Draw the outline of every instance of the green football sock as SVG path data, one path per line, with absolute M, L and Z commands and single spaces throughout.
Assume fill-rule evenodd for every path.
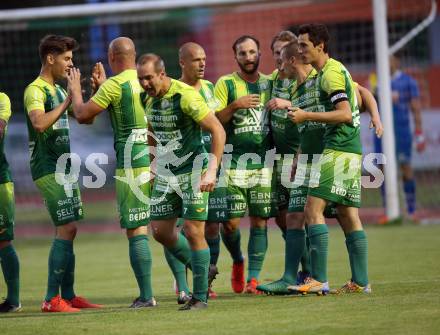
M 151 282 L 151 272 L 152 260 L 147 235 L 138 235 L 128 239 L 129 241 L 129 252 L 130 262 L 136 278 L 139 288 L 140 293 L 139 298 L 144 301 L 151 299 L 153 296 Z
M 313 224 L 309 226 L 309 230 L 310 248 L 312 276 L 314 279 L 320 282 L 327 282 L 327 267 L 328 245 L 328 228 L 326 224 Z
M 72 241 L 59 239 L 54 239 L 52 245 L 49 255 L 48 264 L 48 278 L 47 291 L 45 299 L 46 301 L 50 301 L 54 297 L 59 294 L 59 289 L 67 269 L 71 254 L 70 250 L 72 250 Z
M 223 242 L 225 246 L 229 252 L 232 258 L 234 263 L 239 263 L 243 262 L 243 258 L 241 248 L 241 234 L 239 229 L 234 230 L 233 232 L 229 234 L 225 233 L 223 229 L 221 229 L 221 235 Z
M 285 254 L 285 271 L 283 276 L 283 280 L 288 283 L 292 284 L 296 283 L 296 278 L 301 257 L 304 253 L 305 245 L 305 231 L 301 229 L 288 229 L 286 233 Z
M 185 265 L 189 267 L 191 267 L 191 249 L 190 249 L 188 241 L 185 236 L 181 233 L 180 233 L 178 234 L 177 235 L 177 239 L 176 243 L 173 247 L 169 248 L 167 248 L 170 253 L 181 262 Z
M 306 234 L 305 241 L 305 245 L 303 254 L 301 258 L 301 265 L 302 271 L 307 273 L 311 273 L 311 268 L 310 249 L 310 241 L 308 235 L 309 234 Z
M 0 249 L 0 254 L 1 266 L 6 284 L 7 288 L 7 295 L 6 300 L 13 305 L 18 306 L 20 302 L 19 297 L 19 260 L 15 250 L 12 244 Z
M 367 238 L 365 233 L 362 229 L 361 231 L 355 231 L 346 235 L 346 243 L 349 255 L 351 269 L 352 275 L 352 280 L 357 284 L 361 286 L 365 286 L 369 283 L 368 278 L 368 245 Z
M 75 297 L 74 288 L 74 283 L 75 261 L 75 256 L 73 252 L 73 248 L 72 248 L 68 264 L 66 270 L 66 272 L 61 283 L 61 296 L 63 299 L 70 300 L 74 298 Z
M 191 259 L 193 272 L 193 297 L 201 301 L 205 302 L 207 301 L 208 281 L 208 274 L 210 258 L 210 253 L 208 248 L 202 250 L 192 251 L 192 255 Z
M 216 265 L 219 257 L 220 247 L 220 238 L 218 235 L 217 237 L 213 239 L 209 239 L 207 238 L 206 240 L 210 250 L 210 264 L 212 264 Z
M 177 288 L 179 292 L 184 291 L 188 294 L 189 293 L 189 289 L 187 284 L 186 273 L 186 266 L 170 253 L 164 246 L 164 251 L 165 257 L 170 268 L 176 281 Z
M 250 235 L 248 245 L 248 255 L 249 259 L 248 268 L 248 276 L 247 281 L 249 282 L 253 278 L 258 279 L 263 263 L 267 249 L 268 244 L 267 241 L 267 228 L 250 228 Z

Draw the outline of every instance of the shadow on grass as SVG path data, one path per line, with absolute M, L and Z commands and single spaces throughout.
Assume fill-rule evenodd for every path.
M 105 306 L 100 309 L 85 309 L 78 313 L 44 313 L 39 310 L 39 306 L 41 305 L 41 300 L 30 299 L 26 299 L 22 301 L 23 310 L 19 312 L 15 313 L 1 315 L 0 319 L 14 319 L 37 318 L 66 318 L 77 317 L 83 315 L 99 315 L 124 312 L 133 312 L 133 313 L 145 311 L 168 312 L 173 309 L 177 310 L 181 305 L 177 305 L 177 296 L 169 295 L 164 296 L 160 295 L 155 297 L 158 303 L 158 308 L 153 308 L 131 309 L 129 307 L 134 299 L 133 297 L 118 297 L 114 298 L 108 297 L 102 297 L 98 299 L 91 299 L 96 303 L 102 304 Z M 222 302 L 246 299 L 254 299 L 265 298 L 269 296 L 263 295 L 256 296 L 254 295 L 229 293 L 223 293 L 215 299 L 208 300 L 210 305 L 215 305 L 217 302 L 223 306 Z M 28 308 L 32 310 L 27 311 Z

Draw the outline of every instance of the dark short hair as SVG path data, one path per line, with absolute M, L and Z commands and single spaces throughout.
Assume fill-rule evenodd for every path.
M 324 52 L 328 53 L 328 48 L 330 37 L 327 27 L 323 24 L 313 23 L 311 24 L 305 24 L 300 26 L 299 31 L 299 35 L 304 34 L 308 34 L 309 36 L 309 40 L 314 44 L 312 45 L 316 46 L 321 43 L 325 44 L 324 45 Z
M 298 42 L 297 40 L 293 40 L 284 46 L 282 49 L 289 60 L 292 57 L 298 57 L 299 53 L 298 48 Z
M 271 48 L 272 52 L 274 51 L 274 44 L 278 41 L 286 42 L 290 42 L 296 40 L 297 38 L 297 37 L 293 32 L 289 31 L 282 31 L 277 34 L 277 36 L 276 34 L 272 40 L 270 48 Z
M 48 54 L 60 55 L 67 51 L 74 51 L 78 49 L 79 45 L 77 41 L 73 38 L 65 36 L 57 35 L 47 35 L 41 39 L 39 46 L 39 54 L 41 62 L 44 63 Z
M 142 66 L 150 62 L 153 62 L 154 68 L 156 73 L 158 73 L 165 70 L 165 66 L 164 62 L 161 57 L 153 53 L 148 53 L 140 56 L 137 62 L 137 66 Z
M 236 53 L 236 49 L 238 45 L 249 39 L 254 41 L 256 44 L 259 51 L 260 45 L 260 44 L 258 40 L 254 37 L 250 35 L 242 35 L 233 43 L 232 48 L 234 52 L 235 53 Z

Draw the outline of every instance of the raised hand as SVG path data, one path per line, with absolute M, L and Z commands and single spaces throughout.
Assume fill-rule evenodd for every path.
M 79 69 L 77 68 L 72 68 L 68 74 L 67 76 L 68 88 L 69 95 L 80 94 L 81 94 L 81 74 Z
M 101 62 L 97 62 L 94 66 L 92 70 L 92 75 L 90 79 L 93 93 L 94 92 L 96 92 L 100 85 L 105 82 L 106 78 L 106 75 L 104 67 Z

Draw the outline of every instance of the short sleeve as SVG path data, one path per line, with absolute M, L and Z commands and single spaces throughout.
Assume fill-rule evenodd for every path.
M 32 85 L 31 85 L 26 88 L 26 89 L 24 93 L 24 104 L 25 110 L 29 113 L 34 110 L 38 110 L 45 111 L 45 105 L 44 107 L 46 96 L 45 94 L 40 87 Z
M 185 91 L 183 95 L 182 94 L 181 105 L 182 111 L 187 115 L 191 117 L 192 119 L 198 123 L 203 119 L 211 112 L 208 106 L 204 100 L 200 93 L 193 89 L 194 90 L 189 90 Z
M 346 90 L 346 79 L 341 69 L 335 66 L 332 66 L 324 72 L 321 81 L 321 87 L 324 91 L 329 97 L 332 104 L 336 106 L 339 102 L 348 100 L 348 96 Z
M 333 68 L 328 69 L 330 70 L 325 71 L 322 77 L 322 87 L 325 92 L 330 96 L 334 93 L 338 91 L 344 91 L 345 93 L 345 78 L 342 72 L 337 69 Z
M 225 80 L 224 78 L 220 78 L 217 82 L 214 89 L 214 95 L 218 103 L 217 107 L 216 112 L 220 111 L 227 107 L 228 103 L 228 91 Z
M 120 87 L 114 79 L 110 78 L 103 83 L 95 94 L 91 99 L 95 103 L 102 108 L 105 109 L 110 105 L 119 101 L 121 97 L 122 92 Z
M 11 115 L 11 105 L 9 97 L 4 93 L 0 93 L 0 119 L 4 120 L 7 123 Z

